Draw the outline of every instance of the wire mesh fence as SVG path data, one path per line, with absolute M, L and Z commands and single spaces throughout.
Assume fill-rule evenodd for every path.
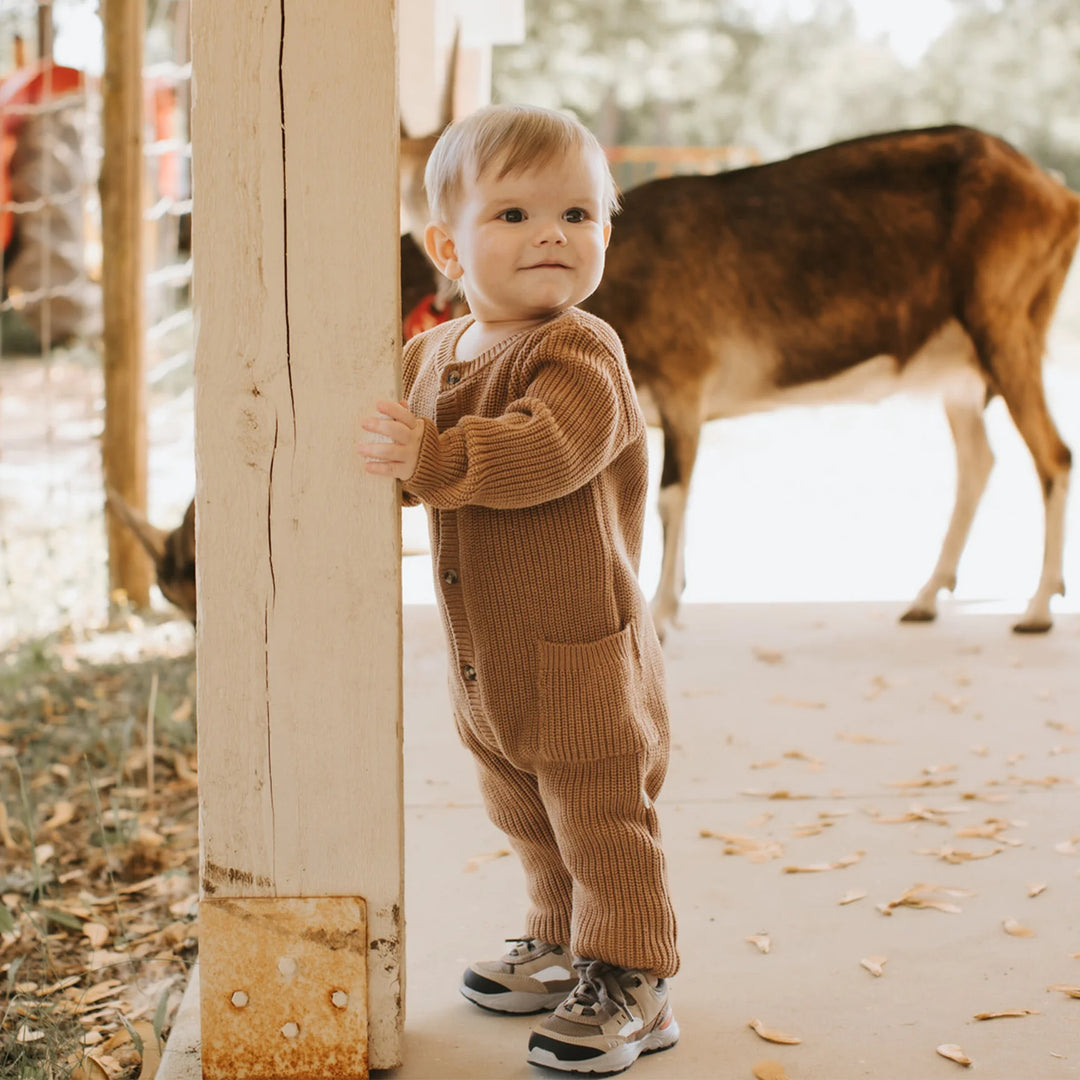
M 104 421 L 101 290 L 102 242 L 98 181 L 101 165 L 101 34 L 93 32 L 97 6 L 78 0 L 6 0 L 0 11 L 0 336 L 0 647 L 14 638 L 101 623 L 108 610 L 108 580 L 100 442 Z M 144 75 L 144 217 L 151 512 L 178 520 L 193 490 L 190 147 L 188 129 L 191 72 L 187 49 L 187 0 L 159 0 L 149 6 Z

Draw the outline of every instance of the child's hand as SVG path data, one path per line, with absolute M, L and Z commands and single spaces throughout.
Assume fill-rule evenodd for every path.
M 360 443 L 359 450 L 365 460 L 365 470 L 370 473 L 390 476 L 406 481 L 416 469 L 424 428 L 423 423 L 411 413 L 404 402 L 378 401 L 376 407 L 381 416 L 364 418 L 360 426 L 366 431 L 388 437 L 392 441 Z

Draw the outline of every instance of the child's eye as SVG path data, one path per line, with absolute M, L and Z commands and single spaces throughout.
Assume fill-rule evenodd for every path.
M 511 208 L 501 212 L 497 217 L 509 223 L 522 223 L 525 219 L 524 212 L 518 208 Z
M 564 218 L 567 222 L 572 224 L 581 223 L 587 220 L 588 216 L 587 212 L 583 208 L 575 207 L 567 210 L 564 214 Z

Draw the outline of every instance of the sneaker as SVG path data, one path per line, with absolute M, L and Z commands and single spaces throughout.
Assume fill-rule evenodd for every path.
M 668 1001 L 668 982 L 641 971 L 629 970 L 586 959 L 576 959 L 573 964 L 579 975 L 577 986 L 548 1018 L 536 1024 L 529 1042 L 528 1062 L 536 1065 L 563 1071 L 605 1075 L 621 1072 L 631 1066 L 640 1055 L 668 1049 L 678 1041 L 679 1030 Z
M 532 939 L 510 939 L 511 949 L 498 961 L 472 963 L 465 971 L 460 990 L 466 998 L 482 1008 L 495 1012 L 521 1015 L 549 1011 L 555 1008 L 577 983 L 570 956 L 562 947 Z

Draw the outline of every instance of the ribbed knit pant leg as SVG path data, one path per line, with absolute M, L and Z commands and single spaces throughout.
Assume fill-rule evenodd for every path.
M 516 768 L 481 742 L 460 721 L 458 727 L 463 741 L 476 760 L 481 793 L 490 819 L 508 838 L 524 869 L 531 906 L 526 920 L 525 935 L 549 943 L 569 947 L 571 938 L 572 880 L 565 866 L 538 790 L 537 777 Z
M 665 857 L 661 847 L 659 824 L 653 801 L 660 789 L 666 769 L 667 745 L 637 753 L 585 761 L 542 761 L 538 766 L 538 786 L 565 865 L 573 879 L 573 912 L 570 941 L 573 954 L 628 968 L 648 971 L 665 978 L 674 975 L 679 966 L 675 919 L 668 888 Z

